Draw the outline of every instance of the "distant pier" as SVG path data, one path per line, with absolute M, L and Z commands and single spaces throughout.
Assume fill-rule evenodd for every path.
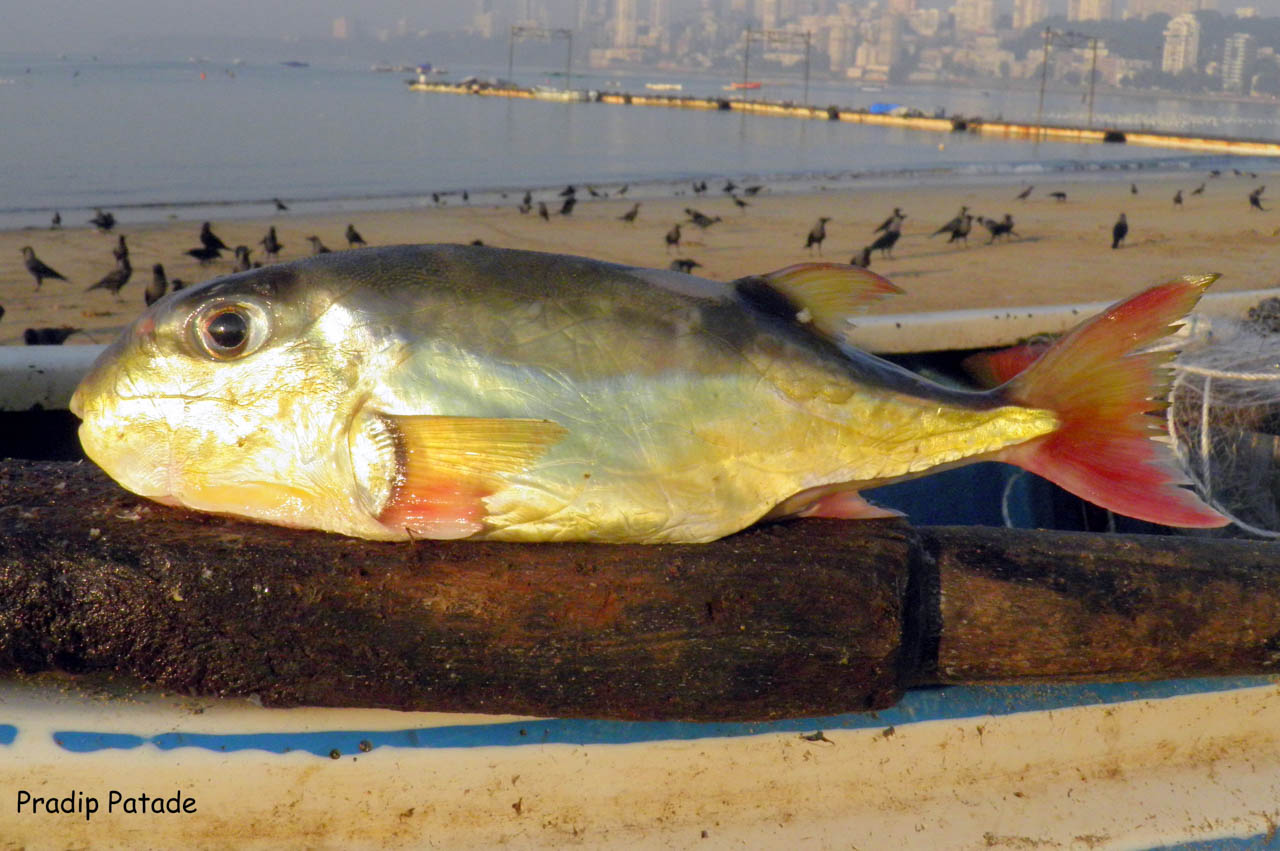
M 409 83 L 411 91 L 559 101 L 579 100 L 618 105 L 644 106 L 740 112 L 800 119 L 838 121 L 947 134 L 965 132 L 1017 140 L 1136 145 L 1232 155 L 1280 157 L 1280 142 L 1117 128 L 1095 129 L 1054 125 L 1040 125 L 957 116 L 937 118 L 920 115 L 874 114 L 864 110 L 845 107 L 804 105 L 781 101 L 751 100 L 652 93 L 592 92 L 570 97 L 562 91 L 423 81 Z

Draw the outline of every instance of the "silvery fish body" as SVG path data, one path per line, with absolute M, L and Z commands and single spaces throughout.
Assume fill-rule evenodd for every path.
M 947 389 L 847 345 L 818 297 L 810 307 L 783 275 L 720 283 L 674 272 L 638 269 L 575 257 L 465 246 L 401 246 L 341 252 L 221 278 L 161 299 L 103 354 L 73 400 L 86 452 L 128 489 L 167 503 L 373 539 L 476 538 L 523 541 L 697 542 L 719 538 L 764 518 L 798 514 L 861 517 L 883 515 L 856 497 L 857 489 L 916 475 L 935 467 L 989 456 L 1055 431 L 1061 422 L 1054 410 L 1018 403 L 999 391 L 972 393 Z

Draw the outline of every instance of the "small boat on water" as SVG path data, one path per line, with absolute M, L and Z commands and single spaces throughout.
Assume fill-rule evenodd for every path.
M 733 82 L 723 87 L 724 91 L 745 90 L 756 90 L 762 88 L 762 83 L 758 81 L 750 81 L 748 82 Z
M 309 67 L 309 62 L 293 60 L 281 62 L 281 65 L 292 68 L 305 68 Z
M 683 91 L 683 84 L 679 83 L 645 83 L 645 88 L 654 91 Z
M 563 89 L 545 86 L 535 86 L 532 91 L 534 98 L 539 100 L 565 102 L 579 102 L 588 100 L 587 94 L 584 90 Z

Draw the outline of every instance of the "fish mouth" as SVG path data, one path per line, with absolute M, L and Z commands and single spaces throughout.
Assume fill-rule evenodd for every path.
M 120 379 L 119 359 L 124 349 L 123 339 L 117 338 L 100 353 L 75 388 L 69 403 L 69 410 L 82 421 L 86 419 L 85 411 L 90 405 L 91 400 L 99 399 L 106 393 L 118 394 Z
M 71 412 L 80 419 L 78 434 L 81 447 L 86 456 L 127 489 L 142 496 L 173 504 L 172 416 L 165 411 L 175 403 L 145 392 L 129 369 L 118 361 L 119 344 L 114 344 L 106 349 L 74 390 L 68 405 Z
M 83 409 L 83 400 L 82 395 L 83 387 L 83 383 L 78 384 L 71 397 L 69 404 L 69 410 L 79 419 L 84 420 Z

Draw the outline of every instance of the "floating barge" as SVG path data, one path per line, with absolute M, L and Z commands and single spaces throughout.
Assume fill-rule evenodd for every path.
M 785 101 L 662 94 L 653 92 L 635 93 L 604 91 L 583 91 L 577 100 L 608 104 L 742 112 L 752 114 L 801 119 L 838 121 L 947 134 L 961 132 L 1019 140 L 1111 144 L 1126 144 L 1200 152 L 1250 156 L 1280 157 L 1280 141 L 1256 140 L 1116 128 L 1096 129 L 1055 125 L 1040 125 L 957 116 L 938 118 L 916 115 L 873 114 L 865 110 L 846 107 L 806 105 Z M 409 81 L 410 91 L 531 99 L 539 97 L 534 90 L 521 87 L 435 82 L 419 79 Z

